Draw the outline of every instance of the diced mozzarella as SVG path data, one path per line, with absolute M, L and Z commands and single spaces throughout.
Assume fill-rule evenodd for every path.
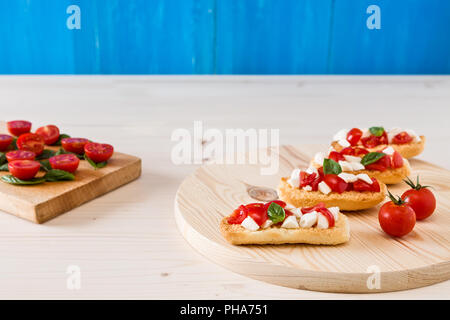
M 372 184 L 373 182 L 369 176 L 367 174 L 363 173 L 364 174 L 359 174 L 358 173 L 357 178 L 366 182 L 369 184 Z
M 345 139 L 340 139 L 342 140 L 338 140 L 338 144 L 345 148 L 350 146 L 350 143 Z
M 246 217 L 240 225 L 247 229 L 251 231 L 255 231 L 259 229 L 259 225 L 249 216 Z
M 349 183 L 354 182 L 358 180 L 357 176 L 353 174 L 342 172 L 341 173 L 337 175 L 345 181 L 345 182 Z
M 322 165 L 324 161 L 324 154 L 321 152 L 319 152 L 315 154 L 314 158 L 314 162 L 320 165 Z
M 356 162 L 360 163 L 361 162 L 361 158 L 359 157 L 348 155 L 344 155 L 345 160 L 349 162 Z
M 333 215 L 336 222 L 338 221 L 339 214 L 340 210 L 339 207 L 331 207 L 327 209 L 333 214 Z
M 286 203 L 286 205 L 285 209 L 291 210 L 296 209 L 296 207 L 288 203 Z
M 368 128 L 363 128 L 362 130 L 361 128 L 362 134 L 361 138 L 365 138 L 370 136 L 371 134 Z
M 306 173 L 311 174 L 315 173 L 318 174 L 318 172 L 317 168 L 310 166 L 312 167 L 307 168 Z M 323 159 L 321 164 L 322 166 L 323 161 Z
M 329 224 L 328 220 L 324 215 L 320 214 L 318 214 L 317 221 L 317 228 L 322 229 L 327 229 L 329 228 Z
M 284 221 L 281 226 L 283 228 L 291 229 L 295 228 L 299 228 L 299 225 L 295 216 L 288 216 Z
M 349 130 L 347 129 L 342 129 L 333 136 L 333 141 L 346 140 L 347 134 Z
M 353 171 L 363 170 L 365 169 L 364 165 L 360 164 L 362 163 L 356 162 L 352 162 L 349 164 L 351 164 Z
M 332 191 L 330 187 L 323 181 L 318 184 L 318 190 L 324 194 L 328 194 Z
M 300 184 L 300 169 L 294 169 L 292 173 L 291 172 L 291 177 L 286 182 L 294 188 L 299 188 Z
M 302 213 L 300 208 L 296 208 L 291 210 L 290 210 L 297 218 L 301 218 L 303 214 Z
M 319 214 L 315 211 L 312 211 L 312 212 L 305 214 L 301 217 L 300 222 L 300 226 L 303 228 L 309 228 L 313 226 L 317 223 L 318 215 Z
M 312 187 L 310 185 L 306 185 L 308 186 L 303 187 L 303 190 L 308 191 L 312 191 Z
M 338 160 L 339 165 L 340 165 L 342 170 L 345 171 L 353 171 L 353 168 L 350 162 L 346 161 L 344 161 L 340 160 L 339 162 Z
M 273 221 L 269 219 L 268 219 L 262 224 L 261 228 L 265 229 L 270 227 L 273 223 Z
M 386 148 L 382 151 L 382 152 L 388 155 L 394 155 L 392 154 L 396 151 L 390 146 Z

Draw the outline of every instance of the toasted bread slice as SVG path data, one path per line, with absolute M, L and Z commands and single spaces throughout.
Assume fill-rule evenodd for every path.
M 298 243 L 322 245 L 335 245 L 347 242 L 350 238 L 350 229 L 348 219 L 340 212 L 339 217 L 334 227 L 326 229 L 320 229 L 316 227 L 308 228 L 285 229 L 278 226 L 272 226 L 266 229 L 262 229 L 255 231 L 248 230 L 238 224 L 228 224 L 227 217 L 223 218 L 220 225 L 220 230 L 222 234 L 228 242 L 234 245 L 257 244 L 291 244 Z
M 403 157 L 408 159 L 416 156 L 422 153 L 424 149 L 426 140 L 425 136 L 420 136 L 421 140 L 418 142 L 412 142 L 405 144 L 398 144 L 380 145 L 374 148 L 368 148 L 369 151 L 373 152 L 377 151 L 381 151 L 387 147 L 392 145 L 392 148 L 400 153 Z M 337 141 L 333 141 L 331 145 L 336 151 L 340 152 L 343 148 Z
M 328 194 L 324 194 L 318 191 L 307 191 L 293 187 L 287 183 L 287 178 L 282 178 L 278 190 L 278 194 L 281 200 L 296 207 L 311 207 L 321 202 L 325 203 L 326 207 L 331 207 L 336 206 L 345 211 L 353 211 L 367 209 L 375 206 L 384 200 L 387 189 L 385 184 L 379 181 L 380 188 L 380 192 L 367 192 L 347 191 L 340 194 L 335 192 L 332 192 Z

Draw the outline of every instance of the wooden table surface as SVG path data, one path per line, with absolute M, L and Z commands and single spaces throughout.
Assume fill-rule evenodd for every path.
M 280 128 L 280 144 L 326 144 L 334 133 L 344 127 L 379 125 L 411 128 L 427 136 L 427 146 L 420 158 L 450 169 L 449 132 L 448 120 L 450 116 L 450 77 L 320 77 L 234 77 L 190 77 L 110 76 L 82 77 L 21 76 L 17 77 L 0 77 L 0 106 L 2 120 L 29 119 L 37 126 L 53 123 L 72 136 L 85 136 L 99 141 L 112 143 L 118 151 L 139 156 L 143 161 L 143 173 L 140 179 L 42 225 L 36 225 L 7 214 L 0 214 L 0 298 L 79 299 L 83 298 L 190 299 L 314 299 L 318 298 L 331 299 L 449 298 L 450 281 L 423 288 L 400 292 L 366 295 L 345 295 L 304 291 L 275 286 L 240 276 L 217 266 L 198 254 L 184 241 L 175 224 L 173 209 L 174 196 L 180 182 L 195 169 L 197 165 L 174 165 L 170 156 L 172 147 L 171 134 L 175 128 L 193 129 L 193 122 L 200 119 L 206 128 Z M 67 288 L 67 268 L 73 264 L 81 269 L 81 288 L 73 291 Z

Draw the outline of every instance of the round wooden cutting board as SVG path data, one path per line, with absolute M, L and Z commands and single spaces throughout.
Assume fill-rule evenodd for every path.
M 254 186 L 261 186 L 276 189 L 281 177 L 288 176 L 294 167 L 307 167 L 310 159 L 321 147 L 305 146 L 299 147 L 281 146 L 279 152 L 279 169 L 276 175 L 261 175 L 260 165 L 204 165 L 184 180 L 178 190 L 175 202 L 175 214 L 178 226 L 185 239 L 197 250 L 212 261 L 242 275 L 271 283 L 294 288 L 320 291 L 358 293 L 369 292 L 383 292 L 409 289 L 428 285 L 450 279 L 450 171 L 420 160 L 410 159 L 413 179 L 419 173 L 422 185 L 432 185 L 437 199 L 437 209 L 431 217 L 423 221 L 418 221 L 413 231 L 408 235 L 400 239 L 392 238 L 384 233 L 380 228 L 377 217 L 379 206 L 365 211 L 346 213 L 350 220 L 351 236 L 349 243 L 336 246 L 320 246 L 300 244 L 290 245 L 264 245 L 234 246 L 225 241 L 219 230 L 219 223 L 224 216 L 228 215 L 241 204 L 256 202 L 250 196 L 248 191 Z M 407 189 L 406 183 L 388 187 L 396 195 Z

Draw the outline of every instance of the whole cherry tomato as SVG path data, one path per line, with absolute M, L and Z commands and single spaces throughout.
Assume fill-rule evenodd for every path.
M 422 220 L 430 216 L 435 211 L 436 205 L 436 200 L 434 195 L 428 188 L 428 186 L 424 186 L 420 185 L 419 181 L 419 177 L 417 175 L 417 182 L 415 185 L 408 177 L 405 181 L 411 188 L 403 193 L 401 199 L 407 204 L 412 207 L 415 212 L 417 220 Z
M 380 225 L 383 231 L 392 236 L 399 237 L 406 235 L 412 231 L 415 225 L 416 219 L 416 215 L 413 209 L 409 205 L 404 203 L 401 198 L 395 199 L 393 195 L 389 191 L 389 196 L 391 199 L 391 201 L 385 203 L 380 209 L 378 217 Z
M 337 175 L 333 174 L 326 174 L 323 179 L 328 186 L 329 186 L 332 191 L 339 193 L 346 191 L 348 185 L 349 184 Z
M 361 130 L 357 128 L 352 128 L 347 134 L 346 140 L 353 146 L 355 146 L 359 141 L 363 134 Z
M 413 139 L 407 132 L 403 131 L 404 132 L 400 132 L 400 133 L 393 137 L 392 142 L 394 144 L 406 144 L 412 141 Z

